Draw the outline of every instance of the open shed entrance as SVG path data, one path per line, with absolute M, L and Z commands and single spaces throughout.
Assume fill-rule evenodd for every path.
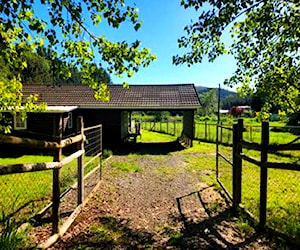
M 141 135 L 141 130 L 146 130 L 163 133 L 169 135 L 173 135 L 175 140 L 182 138 L 187 139 L 189 142 L 188 146 L 192 146 L 192 142 L 194 138 L 194 110 L 183 110 L 185 111 L 180 111 L 181 117 L 178 121 L 178 115 L 174 116 L 168 115 L 168 117 L 163 119 L 162 120 L 161 116 L 156 116 L 151 119 L 140 116 L 134 116 L 132 111 L 128 112 L 128 130 L 127 139 L 133 139 L 134 142 L 136 142 L 136 138 Z M 159 114 L 165 111 L 154 111 Z M 170 110 L 166 111 L 169 112 Z M 160 119 L 156 118 L 159 117 Z

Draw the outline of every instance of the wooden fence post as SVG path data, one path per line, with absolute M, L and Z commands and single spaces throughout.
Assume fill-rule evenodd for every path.
M 217 123 L 216 130 L 216 177 L 218 180 L 219 176 L 219 142 L 218 133 L 219 127 Z
M 207 121 L 205 121 L 205 141 L 207 141 Z
M 53 172 L 52 194 L 52 204 L 53 202 L 52 211 L 52 234 L 55 234 L 59 232 L 59 218 L 60 192 L 60 169 L 54 169 Z M 57 114 L 56 116 L 55 114 L 54 125 L 54 137 L 56 141 L 60 144 L 62 139 L 62 116 L 61 114 Z M 62 158 L 62 148 L 59 148 L 54 150 L 54 162 L 61 162 Z
M 77 181 L 78 185 L 77 188 L 77 205 L 83 204 L 82 203 L 84 199 L 84 166 L 84 155 L 81 155 L 77 160 Z M 81 116 L 80 115 L 77 119 L 77 132 L 84 136 L 84 128 L 83 117 Z M 84 150 L 84 139 L 83 139 L 77 143 L 77 150 Z
M 220 122 L 221 127 L 220 130 L 220 144 L 222 144 L 223 140 L 223 131 L 222 122 Z
M 267 197 L 267 188 L 268 170 L 265 164 L 268 160 L 268 155 L 269 135 L 269 123 L 267 122 L 263 122 L 262 125 L 261 146 L 261 156 L 260 177 L 260 225 L 263 226 L 266 224 L 266 217 Z
M 239 157 L 242 152 L 242 147 L 240 143 L 243 138 L 243 120 L 239 118 L 238 123 L 239 124 L 234 124 L 233 129 L 233 154 L 232 152 L 233 159 L 233 173 L 232 180 L 233 196 L 234 206 L 238 206 L 241 202 L 241 198 L 242 182 L 241 177 L 242 179 L 242 159 Z

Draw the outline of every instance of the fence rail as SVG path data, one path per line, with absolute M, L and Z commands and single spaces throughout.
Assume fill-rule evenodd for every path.
M 219 152 L 219 142 L 217 139 L 216 156 L 216 177 L 218 181 L 235 206 L 243 205 L 259 222 L 262 227 L 267 226 L 283 232 L 293 238 L 300 237 L 299 227 L 293 226 L 300 221 L 300 217 L 298 212 L 300 208 L 300 169 L 299 160 L 295 162 L 287 162 L 279 161 L 273 155 L 279 151 L 284 151 L 295 152 L 299 151 L 299 143 L 295 143 L 300 139 L 298 136 L 287 143 L 275 144 L 270 144 L 270 127 L 268 122 L 263 122 L 261 128 L 261 143 L 251 142 L 244 139 L 245 129 L 242 118 L 237 123 L 233 125 L 232 165 L 228 157 Z M 224 177 L 220 173 L 221 166 L 225 169 L 231 169 L 232 175 L 227 172 L 223 171 Z M 220 163 L 220 159 L 224 159 L 228 167 L 224 168 Z M 224 128 L 221 124 L 217 126 L 217 133 Z M 232 183 L 231 190 L 228 190 L 228 178 Z M 243 149 L 256 150 L 243 152 Z M 259 154 L 252 152 L 259 152 Z
M 79 117 L 77 123 L 77 135 L 62 139 L 62 121 L 60 116 L 56 121 L 56 129 L 57 133 L 53 136 L 58 141 L 47 141 L 4 135 L 0 135 L 0 144 L 36 148 L 50 148 L 54 150 L 53 162 L 28 163 L 8 165 L 0 165 L 0 177 L 5 178 L 5 182 L 1 181 L 0 202 L 3 211 L 7 215 L 13 216 L 18 215 L 23 221 L 29 219 L 34 215 L 35 219 L 42 218 L 51 207 L 52 234 L 54 235 L 46 245 L 51 244 L 52 240 L 60 234 L 66 229 L 65 223 L 70 224 L 70 217 L 74 218 L 74 212 L 78 213 L 85 198 L 91 190 L 100 180 L 102 148 L 102 126 L 99 125 L 88 128 L 84 128 L 83 119 Z M 69 199 L 70 204 L 62 207 L 74 207 L 72 215 L 65 221 L 64 225 L 60 226 L 60 212 L 61 197 L 65 197 L 63 202 Z M 63 149 L 73 144 L 78 146 L 70 155 L 63 157 L 62 152 Z M 7 199 L 19 199 L 18 206 L 13 208 L 15 211 L 11 212 L 13 201 L 6 203 Z M 34 202 L 42 203 L 39 205 L 34 205 L 35 209 L 29 213 L 27 206 Z M 76 192 L 76 195 L 69 195 L 70 192 Z M 78 197 L 76 201 L 70 200 L 74 197 Z M 52 198 L 49 200 L 52 187 Z M 30 177 L 34 174 L 39 175 L 35 177 Z M 50 159 L 49 155 L 44 157 Z M 26 195 L 23 200 L 22 195 Z M 71 203 L 75 203 L 75 208 Z M 39 208 L 39 212 L 35 211 Z

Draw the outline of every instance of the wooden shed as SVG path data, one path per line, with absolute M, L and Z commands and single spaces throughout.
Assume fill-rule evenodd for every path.
M 103 102 L 94 98 L 94 90 L 84 86 L 57 86 L 35 85 L 24 85 L 23 91 L 25 96 L 31 94 L 38 94 L 40 101 L 48 103 L 48 110 L 44 113 L 36 113 L 28 114 L 27 126 L 22 129 L 23 133 L 31 133 L 49 135 L 53 134 L 53 122 L 49 121 L 53 118 L 53 110 L 57 107 L 64 108 L 65 112 L 63 112 L 64 122 L 64 136 L 73 133 L 77 130 L 74 125 L 78 116 L 83 116 L 85 127 L 93 126 L 98 124 L 102 124 L 103 132 L 103 143 L 104 147 L 111 147 L 120 143 L 128 134 L 128 127 L 131 111 L 183 111 L 183 133 L 188 137 L 192 139 L 194 136 L 194 111 L 200 107 L 200 102 L 195 88 L 193 84 L 177 84 L 175 85 L 132 85 L 128 88 L 124 88 L 120 85 L 109 85 L 110 97 L 110 102 Z

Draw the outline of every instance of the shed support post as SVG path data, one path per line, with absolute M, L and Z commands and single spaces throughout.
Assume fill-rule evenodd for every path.
M 183 116 L 183 133 L 188 139 L 188 144 L 191 148 L 193 146 L 194 132 L 194 111 L 192 110 L 187 110 L 189 111 L 184 111 Z

